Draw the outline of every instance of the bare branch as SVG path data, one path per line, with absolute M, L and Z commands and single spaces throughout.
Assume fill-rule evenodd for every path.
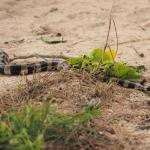
M 38 58 L 44 58 L 42 59 L 49 58 L 53 58 L 66 59 L 72 58 L 72 57 L 72 56 L 67 55 L 69 56 L 62 55 L 64 54 L 54 55 L 50 55 L 38 54 L 34 53 L 36 54 L 33 54 L 25 56 L 18 56 L 14 55 L 14 58 L 10 58 L 10 62 L 18 59 L 27 59 L 35 57 Z M 73 56 L 73 57 L 74 57 L 78 57 L 77 56 Z

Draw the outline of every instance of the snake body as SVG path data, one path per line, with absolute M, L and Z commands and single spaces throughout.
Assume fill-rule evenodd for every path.
M 150 86 L 145 86 L 139 83 L 130 81 L 128 80 L 123 79 L 119 78 L 110 78 L 111 77 L 106 76 L 103 76 L 99 78 L 104 82 L 109 82 L 110 80 L 111 79 L 111 81 L 115 82 L 119 85 L 123 87 L 131 89 L 135 89 L 141 91 L 145 93 L 150 94 Z
M 9 56 L 4 51 L 0 50 L 0 74 L 7 75 L 24 75 L 33 74 L 38 72 L 49 71 L 54 71 L 58 70 L 65 69 L 69 68 L 69 64 L 67 64 L 65 60 L 57 59 L 59 60 L 54 59 L 49 61 L 42 61 L 34 63 L 24 64 L 9 64 Z
M 48 61 L 43 61 L 34 63 L 24 64 L 9 64 L 9 57 L 7 53 L 2 50 L 0 50 L 0 74 L 7 75 L 24 75 L 33 74 L 38 72 L 49 71 L 53 71 L 66 70 L 70 68 L 70 66 L 65 60 L 59 59 L 56 60 L 56 59 Z M 150 86 L 145 86 L 139 83 L 133 82 L 126 80 L 118 78 L 111 78 L 111 80 L 115 82 L 119 85 L 126 88 L 135 89 L 142 91 L 146 93 L 150 93 Z M 104 82 L 108 82 L 110 79 L 110 77 L 106 76 L 100 76 L 99 79 Z

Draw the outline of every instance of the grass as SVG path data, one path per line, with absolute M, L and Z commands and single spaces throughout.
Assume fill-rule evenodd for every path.
M 89 150 L 104 149 L 117 149 L 116 147 L 122 148 L 123 143 L 113 138 L 106 135 L 112 129 L 108 127 L 111 123 L 114 113 L 108 117 L 107 115 L 101 116 L 101 110 L 105 106 L 110 107 L 114 101 L 118 98 L 118 102 L 124 99 L 124 97 L 120 98 L 115 90 L 112 85 L 111 87 L 104 83 L 100 82 L 94 78 L 94 80 L 86 71 L 84 74 L 67 71 L 68 72 L 56 72 L 52 74 L 48 74 L 41 76 L 38 75 L 33 78 L 26 79 L 27 82 L 19 84 L 17 90 L 13 91 L 14 95 L 10 93 L 10 97 L 7 93 L 6 97 L 0 97 L 1 109 L 4 105 L 4 109 L 0 115 L 0 149 L 13 150 L 20 150 L 24 149 L 33 150 L 39 150 L 41 149 L 46 150 L 50 149 L 63 150 L 68 150 L 85 149 Z M 98 105 L 92 105 L 99 100 L 103 103 L 102 108 Z M 53 98 L 55 98 L 55 101 L 51 101 L 51 99 L 44 100 L 45 95 L 46 96 Z M 16 108 L 12 109 L 12 102 L 16 103 Z M 56 104 L 56 105 L 49 103 L 49 101 Z M 92 99 L 91 103 L 86 104 Z M 6 113 L 3 112 L 8 110 L 8 112 Z M 120 91 L 119 88 L 120 93 L 124 93 Z
M 35 75 L 33 80 L 26 80 L 26 83 L 23 87 L 21 83 L 18 86 L 18 92 L 15 93 L 14 96 L 10 95 L 10 100 L 6 95 L 7 99 L 0 100 L 1 102 L 7 103 L 6 107 L 11 105 L 12 101 L 15 103 L 16 101 L 16 107 L 21 106 L 19 111 L 14 109 L 10 112 L 4 113 L 4 110 L 0 117 L 0 149 L 11 150 L 27 150 L 54 149 L 62 150 L 63 149 L 67 150 L 86 149 L 95 149 L 99 143 L 102 143 L 99 147 L 103 147 L 103 140 L 103 139 L 99 140 L 101 136 L 97 130 L 95 123 L 93 123 L 95 118 L 102 113 L 99 105 L 88 104 L 86 102 L 94 99 L 94 102 L 100 100 L 104 101 L 106 98 L 111 99 L 109 93 L 111 90 L 107 88 L 102 86 L 95 78 L 91 78 L 91 73 L 92 75 L 99 74 L 105 74 L 113 77 L 113 76 L 130 79 L 138 79 L 140 76 L 140 71 L 136 68 L 126 66 L 126 64 L 116 62 L 115 58 L 116 56 L 116 51 L 112 51 L 114 50 L 104 52 L 102 49 L 94 49 L 91 54 L 82 56 L 78 58 L 71 58 L 67 61 L 72 65 L 72 67 L 83 70 L 83 73 L 76 73 L 73 71 L 62 72 L 54 74 L 48 74 L 41 77 L 37 75 L 37 79 Z M 72 104 L 71 108 L 78 107 L 74 112 L 68 113 L 62 111 L 58 111 L 57 106 L 55 106 L 50 103 L 45 103 L 45 101 L 50 101 L 50 98 L 55 98 L 55 103 L 59 103 L 62 107 L 63 104 L 59 102 L 65 99 L 67 104 Z M 34 104 L 30 105 L 29 102 L 33 101 L 40 101 L 40 105 Z M 79 106 L 74 105 L 78 102 Z M 107 138 L 103 137 L 106 142 Z M 48 98 L 44 100 L 46 96 Z M 86 107 L 83 107 L 86 103 Z
M 25 78 L 26 82 L 18 84 L 18 88 L 8 92 L 4 97 L 0 97 L 1 110 L 0 115 L 0 149 L 13 150 L 28 149 L 28 150 L 51 149 L 56 149 L 60 150 L 65 149 L 71 150 L 82 149 L 96 149 L 97 144 L 101 136 L 97 130 L 98 126 L 94 123 L 96 118 L 101 115 L 101 108 L 97 101 L 106 100 L 106 95 L 105 91 L 109 89 L 111 98 L 111 87 L 104 86 L 101 82 L 97 82 L 86 72 L 82 74 L 71 71 L 57 72 L 50 74 L 50 73 L 42 75 L 37 74 L 32 79 Z M 46 96 L 48 99 L 44 100 Z
M 42 102 L 40 105 L 32 105 L 28 104 L 20 110 L 14 110 L 6 113 L 2 112 L 0 119 L 0 149 L 11 150 L 29 150 L 52 149 L 56 149 L 56 147 L 60 147 L 57 149 L 67 149 L 71 150 L 82 149 L 94 149 L 97 147 L 93 144 L 99 139 L 99 135 L 96 131 L 96 128 L 91 125 L 92 120 L 97 116 L 101 114 L 100 107 L 99 105 L 92 103 L 83 108 L 80 108 L 77 112 L 71 113 L 67 113 L 60 111 L 58 111 L 57 107 L 49 103 Z M 140 70 L 134 67 L 130 67 L 123 63 L 116 62 L 115 58 L 116 56 L 116 51 L 113 50 L 105 51 L 105 53 L 103 49 L 95 49 L 89 55 L 85 55 L 77 58 L 71 58 L 67 60 L 72 66 L 73 68 L 80 69 L 89 73 L 93 75 L 101 74 L 113 77 L 121 78 L 129 80 L 135 81 L 139 79 L 141 75 Z M 60 89 L 62 93 L 62 87 L 59 88 L 58 84 L 62 84 L 64 90 L 64 83 L 68 81 L 69 88 L 71 88 L 72 77 L 77 81 L 77 77 L 81 79 L 79 81 L 80 85 L 76 87 L 74 83 L 72 87 L 76 88 L 78 94 L 81 87 L 84 93 L 82 85 L 85 85 L 85 83 L 91 86 L 96 87 L 94 81 L 95 80 L 90 80 L 90 76 L 86 77 L 85 75 L 83 76 L 73 74 L 73 75 L 67 73 L 67 75 L 63 74 L 57 79 L 50 79 L 53 77 L 49 75 L 39 79 L 28 82 L 27 86 L 23 87 L 20 84 L 17 89 L 20 90 L 20 94 L 17 100 L 19 102 L 23 100 L 25 105 L 26 102 L 31 100 L 36 100 L 36 95 L 38 98 L 38 94 L 43 93 L 43 99 L 47 91 L 53 91 L 57 93 L 57 96 Z M 97 88 L 95 88 L 94 97 L 101 94 Z M 54 85 L 57 86 L 59 90 L 52 87 L 49 89 L 47 88 Z M 77 97 L 81 95 L 71 95 L 71 97 L 75 96 L 77 102 L 78 101 Z M 87 88 L 86 90 L 89 96 L 90 91 Z M 67 95 L 65 90 L 63 95 Z M 73 93 L 75 91 L 71 90 Z M 63 80 L 60 78 L 63 77 Z
M 74 149 L 81 146 L 83 141 L 79 141 L 79 136 L 82 135 L 86 139 L 87 136 L 89 141 L 90 139 L 88 135 L 95 131 L 91 127 L 87 127 L 90 121 L 95 117 L 100 114 L 100 108 L 98 105 L 94 107 L 95 106 L 88 106 L 73 114 L 63 113 L 65 112 L 59 112 L 56 107 L 49 103 L 48 103 L 37 106 L 26 105 L 23 110 L 19 112 L 14 110 L 10 113 L 3 113 L 1 117 L 0 128 L 0 149 L 11 150 L 38 150 L 46 148 L 49 145 L 55 145 L 55 144 L 59 145 L 63 148 Z

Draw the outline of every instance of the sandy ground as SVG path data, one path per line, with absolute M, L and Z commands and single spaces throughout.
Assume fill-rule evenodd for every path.
M 114 0 L 116 1 L 108 0 L 62 0 L 12 0 L 0 0 L 0 48 L 4 49 L 11 57 L 13 54 L 20 55 L 26 55 L 34 53 L 34 52 L 42 54 L 57 54 L 61 52 L 72 54 L 81 54 L 90 52 L 93 49 L 97 47 L 104 47 L 106 36 L 108 29 L 109 18 L 111 7 L 112 9 L 112 15 L 115 20 L 117 28 L 119 40 L 120 43 L 128 41 L 133 41 L 122 44 L 119 44 L 119 51 L 118 58 L 126 62 L 130 65 L 144 65 L 148 69 L 144 74 L 145 78 L 149 78 L 150 70 L 150 19 L 150 0 Z M 128 124 L 125 126 L 126 130 L 132 131 L 133 135 L 140 135 L 142 145 L 135 148 L 141 150 L 146 150 L 150 149 L 150 130 L 137 131 L 135 127 L 137 122 L 129 122 L 131 123 L 124 122 Z M 147 103 L 149 97 L 138 92 L 131 91 L 129 98 L 133 105 L 135 101 L 140 102 L 137 104 L 143 105 L 142 110 L 138 109 L 137 113 L 141 114 L 144 110 L 148 112 L 149 108 L 143 104 Z M 55 34 L 56 33 L 61 33 L 68 42 L 52 45 L 48 45 L 39 39 L 43 35 Z M 8 77 L 0 76 L 1 92 L 7 87 L 13 87 L 20 78 L 16 77 Z M 116 48 L 116 41 L 114 29 L 112 27 L 110 38 L 110 43 L 113 44 L 112 48 Z M 146 57 L 140 58 L 135 51 L 135 49 L 141 53 Z M 128 107 L 124 109 L 128 112 Z

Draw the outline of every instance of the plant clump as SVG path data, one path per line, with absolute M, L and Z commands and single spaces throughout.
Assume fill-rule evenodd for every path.
M 56 107 L 49 103 L 38 105 L 34 106 L 26 105 L 22 111 L 18 112 L 14 110 L 10 113 L 2 113 L 0 120 L 0 149 L 11 150 L 35 150 L 46 149 L 48 146 L 55 147 L 55 144 L 60 145 L 61 149 L 75 149 L 80 148 L 85 146 L 89 146 L 89 143 L 92 143 L 94 137 L 97 137 L 94 130 L 90 126 L 90 121 L 98 115 L 100 114 L 100 106 L 98 105 L 94 106 L 90 105 L 73 114 L 58 111 Z M 81 138 L 83 139 L 78 139 Z M 85 141 L 90 141 L 88 142 Z M 90 145 L 93 146 L 95 145 Z
M 117 51 L 113 50 L 108 50 L 104 51 L 103 49 L 97 48 L 92 51 L 90 55 L 86 55 L 76 58 L 72 58 L 68 59 L 69 64 L 71 64 L 73 68 L 84 70 L 85 70 L 92 74 L 102 74 L 111 77 L 115 77 L 125 79 L 132 81 L 136 81 L 136 80 L 140 79 L 141 75 L 141 70 L 135 67 L 128 66 L 124 63 L 116 62 L 115 57 L 116 59 Z

